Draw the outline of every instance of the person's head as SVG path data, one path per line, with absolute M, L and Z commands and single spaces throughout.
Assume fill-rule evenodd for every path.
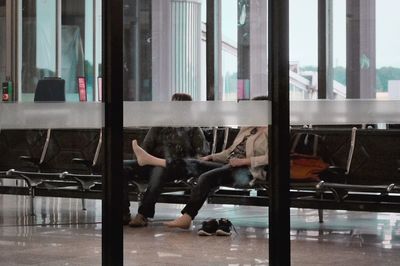
M 174 95 L 173 93 L 171 100 L 174 101 L 192 101 L 192 99 L 191 95 L 184 93 L 175 93 Z
M 268 96 L 255 96 L 257 97 L 253 97 L 252 100 L 254 101 L 258 101 L 265 100 L 263 101 L 269 100 Z

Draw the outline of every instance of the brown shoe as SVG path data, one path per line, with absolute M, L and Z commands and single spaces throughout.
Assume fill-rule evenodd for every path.
M 139 213 L 129 222 L 129 226 L 132 227 L 144 227 L 148 225 L 148 219 L 141 214 Z

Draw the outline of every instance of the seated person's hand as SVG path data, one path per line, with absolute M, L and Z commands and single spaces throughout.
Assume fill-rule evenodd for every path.
M 235 167 L 248 166 L 252 163 L 251 162 L 249 158 L 237 159 L 239 158 L 233 158 L 229 160 L 229 164 L 231 167 Z
M 211 161 L 212 160 L 212 156 L 208 155 L 206 156 L 198 158 L 201 160 L 207 161 Z

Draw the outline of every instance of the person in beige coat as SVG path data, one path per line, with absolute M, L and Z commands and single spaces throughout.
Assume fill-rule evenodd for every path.
M 265 166 L 268 164 L 268 132 L 267 127 L 246 127 L 241 129 L 230 147 L 221 152 L 196 159 L 185 159 L 180 162 L 173 162 L 150 155 L 137 145 L 136 141 L 132 141 L 132 147 L 140 165 L 151 165 L 165 167 L 171 170 L 171 174 L 176 173 L 175 169 L 179 168 L 179 175 L 194 176 L 199 176 L 198 183 L 192 190 L 190 198 L 188 202 L 181 212 L 183 215 L 172 221 L 164 223 L 170 227 L 176 227 L 184 229 L 188 229 L 191 223 L 204 203 L 210 191 L 214 188 L 223 185 L 245 185 L 257 179 L 265 180 L 266 176 Z M 181 173 L 183 167 L 185 170 Z

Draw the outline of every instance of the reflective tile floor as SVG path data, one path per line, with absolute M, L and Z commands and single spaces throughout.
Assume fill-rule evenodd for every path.
M 125 265 L 268 265 L 268 249 L 267 208 L 257 207 L 222 205 L 205 205 L 196 219 L 192 230 L 182 230 L 165 228 L 161 223 L 178 215 L 182 205 L 166 204 L 157 204 L 156 217 L 147 228 L 124 228 L 124 255 Z M 35 203 L 36 216 L 32 218 L 29 214 L 29 198 L 22 196 L 0 195 L 0 265 L 101 265 L 101 200 L 87 200 L 87 211 L 81 211 L 81 201 L 77 199 L 45 198 L 37 197 Z M 306 209 L 291 209 L 292 265 L 369 265 L 400 265 L 400 214 L 335 211 L 324 211 L 324 224 L 319 224 L 317 211 Z M 224 217 L 230 219 L 238 232 L 229 237 L 214 236 L 208 237 L 199 237 L 196 233 L 202 221 L 212 217 L 217 218 Z M 131 212 L 135 212 L 137 204 L 133 202 Z

